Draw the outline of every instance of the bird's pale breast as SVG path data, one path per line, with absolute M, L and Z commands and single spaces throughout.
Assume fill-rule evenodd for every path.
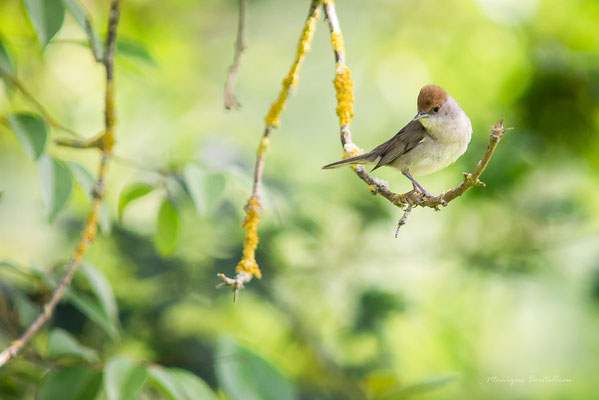
M 430 174 L 446 167 L 455 162 L 466 150 L 471 138 L 472 130 L 470 121 L 464 112 L 460 108 L 458 112 L 450 119 L 441 120 L 439 124 L 433 124 L 425 127 L 429 135 L 425 136 L 421 143 L 392 162 L 391 166 L 401 171 L 408 170 L 412 176 L 420 176 Z

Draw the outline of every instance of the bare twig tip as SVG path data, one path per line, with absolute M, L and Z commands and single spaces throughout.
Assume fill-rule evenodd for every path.
M 408 204 L 402 216 L 399 220 L 397 226 L 397 228 L 395 234 L 395 238 L 397 238 L 399 233 L 400 228 L 407 223 L 407 219 L 411 212 L 413 208 L 413 204 Z
M 228 287 L 233 288 L 234 298 L 234 302 L 236 302 L 238 298 L 239 290 L 245 288 L 244 284 L 248 282 L 252 279 L 252 275 L 244 272 L 238 272 L 234 278 L 230 278 L 226 276 L 226 275 L 222 273 L 218 273 L 216 276 L 224 282 L 218 284 L 215 288 Z
M 241 104 L 234 95 L 234 88 L 241 63 L 242 54 L 246 48 L 246 24 L 247 4 L 247 0 L 239 0 L 239 12 L 237 34 L 235 45 L 235 49 L 233 62 L 229 69 L 225 87 L 225 96 L 224 107 L 228 110 L 230 110 L 234 107 L 239 110 Z

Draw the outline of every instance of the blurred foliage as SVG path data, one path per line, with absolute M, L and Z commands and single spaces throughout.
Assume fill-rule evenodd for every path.
M 222 109 L 223 88 L 235 38 L 237 1 L 225 0 L 151 2 L 130 0 L 124 3 L 116 58 L 117 144 L 107 183 L 107 204 L 102 213 L 102 231 L 51 321 L 19 357 L 0 369 L 0 398 L 5 399 L 402 399 L 593 399 L 599 352 L 599 173 L 599 3 L 595 0 L 383 0 L 372 4 L 354 0 L 340 1 L 337 6 L 355 86 L 354 141 L 367 150 L 391 136 L 413 116 L 419 87 L 434 82 L 448 89 L 470 116 L 475 133 L 468 152 L 452 167 L 421 179 L 428 190 L 439 191 L 459 183 L 461 171 L 470 170 L 482 154 L 491 126 L 502 116 L 515 129 L 507 134 L 482 179 L 488 187 L 473 189 L 440 213 L 416 209 L 397 239 L 392 238 L 399 211 L 368 192 L 349 170 L 321 171 L 320 166 L 337 159 L 340 153 L 333 84 L 334 62 L 326 26 L 321 22 L 299 78 L 299 86 L 272 137 L 265 168 L 265 207 L 257 256 L 264 278 L 251 282 L 234 305 L 229 292 L 215 290 L 217 272 L 231 274 L 241 255 L 243 207 L 250 193 L 254 158 L 265 115 L 291 60 L 309 2 L 249 1 L 248 42 L 235 92 L 243 107 L 230 113 Z M 78 240 L 85 219 L 98 156 L 93 151 L 61 148 L 53 140 L 71 136 L 58 125 L 68 126 L 84 138 L 94 137 L 103 127 L 103 71 L 91 53 L 99 54 L 108 14 L 107 2 L 92 0 L 6 0 L 0 5 L 0 150 L 0 345 L 4 349 L 40 312 L 64 270 L 64 262 Z M 56 121 L 49 120 L 6 76 L 16 76 Z M 397 190 L 409 190 L 409 182 L 393 171 L 376 171 Z

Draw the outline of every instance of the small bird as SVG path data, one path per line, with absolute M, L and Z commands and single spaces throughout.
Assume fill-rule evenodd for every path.
M 451 95 L 437 85 L 430 84 L 422 87 L 417 100 L 418 114 L 392 138 L 367 153 L 325 165 L 323 169 L 337 168 L 348 165 L 365 164 L 374 164 L 374 170 L 382 166 L 390 166 L 400 171 L 412 182 L 414 189 L 428 197 L 434 197 L 417 182 L 412 175 L 421 176 L 435 172 L 448 166 L 456 161 L 466 150 L 471 139 L 472 131 L 471 123 L 468 117 Z

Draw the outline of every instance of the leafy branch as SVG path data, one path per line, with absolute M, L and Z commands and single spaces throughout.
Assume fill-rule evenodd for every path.
M 74 252 L 66 266 L 66 271 L 52 295 L 50 299 L 45 305 L 43 311 L 17 340 L 13 341 L 11 345 L 0 353 L 0 366 L 4 365 L 9 360 L 16 357 L 20 351 L 52 316 L 57 305 L 62 298 L 70 284 L 84 256 L 95 239 L 97 228 L 105 192 L 105 182 L 107 170 L 114 143 L 115 112 L 114 107 L 114 53 L 116 45 L 117 28 L 120 15 L 120 0 L 112 0 L 108 22 L 108 32 L 105 43 L 103 56 L 101 60 L 104 66 L 106 78 L 105 105 L 104 109 L 105 119 L 105 128 L 100 137 L 102 145 L 98 146 L 102 151 L 95 185 L 92 192 L 92 204 L 79 242 Z

